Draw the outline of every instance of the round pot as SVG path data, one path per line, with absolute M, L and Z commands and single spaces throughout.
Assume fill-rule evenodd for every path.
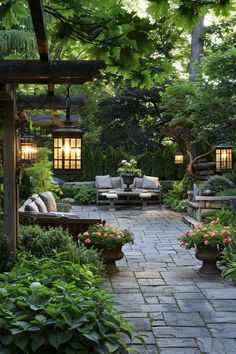
M 195 254 L 196 258 L 202 261 L 202 265 L 200 269 L 198 270 L 200 273 L 209 274 L 216 274 L 220 272 L 221 272 L 216 263 L 219 259 L 221 254 L 221 251 L 215 245 L 215 247 L 203 244 L 200 244 L 197 246 L 197 250 Z
M 112 250 L 108 249 L 103 246 L 95 246 L 95 247 L 100 253 L 103 260 L 105 264 L 107 273 L 115 273 L 119 272 L 119 268 L 117 267 L 115 262 L 123 258 L 124 256 L 124 254 L 122 250 L 122 246 L 118 246 L 116 249 Z

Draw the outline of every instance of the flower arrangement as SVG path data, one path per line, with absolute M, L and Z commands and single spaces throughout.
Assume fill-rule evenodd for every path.
M 125 174 L 133 174 L 137 176 L 141 176 L 141 169 L 138 169 L 137 166 L 137 161 L 135 159 L 132 159 L 128 160 L 122 160 L 119 165 L 121 166 L 117 169 L 117 171 L 120 175 Z
M 120 230 L 113 226 L 106 224 L 107 225 L 100 224 L 90 226 L 88 230 L 83 233 L 78 235 L 78 241 L 88 246 L 92 246 L 101 248 L 103 247 L 110 250 L 113 250 L 120 246 L 122 246 L 127 243 L 133 243 L 133 234 L 127 230 Z
M 235 243 L 236 238 L 236 234 L 235 229 L 232 225 L 226 226 L 221 225 L 218 220 L 214 220 L 208 224 L 200 223 L 196 225 L 194 229 L 189 231 L 185 234 L 181 234 L 178 239 L 181 243 L 181 247 L 188 249 L 195 248 L 200 244 L 208 245 L 215 247 L 221 247 L 230 244 Z

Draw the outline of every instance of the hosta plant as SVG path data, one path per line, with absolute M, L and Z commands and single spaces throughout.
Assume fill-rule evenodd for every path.
M 81 353 L 86 354 L 97 353 L 104 354 L 130 352 L 120 334 L 126 334 L 131 338 L 133 330 L 128 323 L 115 308 L 110 294 L 98 288 L 102 281 L 99 277 L 93 275 L 88 266 L 80 266 L 72 262 L 61 260 L 59 255 L 51 258 L 38 259 L 28 255 L 19 256 L 18 264 L 11 272 L 0 275 L 0 353 L 9 354 L 43 354 L 47 353 L 54 354 L 72 354 Z

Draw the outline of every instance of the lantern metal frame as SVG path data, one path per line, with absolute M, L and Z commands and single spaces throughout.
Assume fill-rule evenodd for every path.
M 69 96 L 67 100 L 66 115 L 66 119 L 64 122 L 64 127 L 54 130 L 52 134 L 53 140 L 53 169 L 56 174 L 65 173 L 79 173 L 82 169 L 82 138 L 83 134 L 81 130 L 74 126 L 70 119 L 70 100 Z
M 216 146 L 215 150 L 216 170 L 217 171 L 232 171 L 233 161 L 232 147 L 230 144 L 222 143 Z

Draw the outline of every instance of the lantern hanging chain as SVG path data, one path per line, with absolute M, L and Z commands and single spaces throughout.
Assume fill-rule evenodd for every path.
M 71 107 L 71 103 L 70 90 L 70 86 L 72 85 L 68 85 L 66 89 L 66 121 L 67 123 L 71 123 L 70 119 Z

